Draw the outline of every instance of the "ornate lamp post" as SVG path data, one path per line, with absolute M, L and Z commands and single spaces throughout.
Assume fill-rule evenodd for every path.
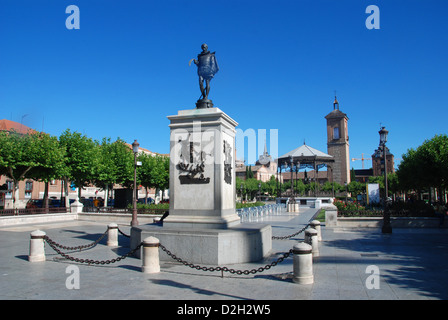
M 133 199 L 133 210 L 132 215 L 131 226 L 135 226 L 139 225 L 137 218 L 137 179 L 136 175 L 137 163 L 137 156 L 139 148 L 139 144 L 136 139 L 132 144 L 132 148 L 134 155 L 134 178 Z
M 348 200 L 348 186 L 347 182 L 344 182 L 345 190 L 345 204 L 347 204 Z
M 381 127 L 380 132 L 379 130 L 380 140 L 380 147 L 382 147 L 383 154 L 384 168 L 384 179 L 385 191 L 383 205 L 384 210 L 383 219 L 382 233 L 392 233 L 392 230 L 390 222 L 390 213 L 388 209 L 388 193 L 387 170 L 387 159 L 386 144 L 387 140 L 388 132 L 385 128 L 386 127 Z
M 290 155 L 290 162 L 291 180 L 291 195 L 289 203 L 291 204 L 295 204 L 296 203 L 295 199 L 294 186 L 294 181 L 293 177 L 294 169 L 293 170 L 294 166 L 293 157 L 294 156 Z
M 300 163 L 298 160 L 296 163 L 295 178 L 294 187 L 297 184 L 298 180 L 298 175 L 300 167 Z

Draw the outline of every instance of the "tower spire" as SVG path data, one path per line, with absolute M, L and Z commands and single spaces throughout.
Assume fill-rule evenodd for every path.
M 335 109 L 339 110 L 339 104 L 337 100 L 336 91 L 335 92 L 335 99 L 333 105 L 334 106 L 334 110 L 337 110 Z

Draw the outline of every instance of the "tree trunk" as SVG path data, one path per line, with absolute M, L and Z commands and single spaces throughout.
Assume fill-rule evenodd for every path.
M 16 209 L 16 201 L 19 195 L 19 181 L 13 179 L 13 190 L 12 195 L 13 205 L 13 209 Z
M 105 197 L 103 207 L 107 207 L 108 198 L 109 194 L 109 184 L 106 184 L 104 191 L 105 191 Z
M 45 187 L 43 199 L 43 208 L 45 208 L 47 212 L 48 211 L 49 205 L 48 193 L 49 191 L 49 182 L 45 182 Z
M 68 179 L 64 179 L 65 193 L 65 207 L 68 208 L 70 207 L 69 194 L 69 190 Z

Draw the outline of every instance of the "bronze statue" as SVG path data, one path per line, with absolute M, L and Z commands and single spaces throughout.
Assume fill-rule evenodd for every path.
M 212 101 L 208 99 L 208 95 L 210 90 L 210 81 L 219 70 L 219 69 L 215 55 L 215 52 L 211 53 L 208 49 L 208 45 L 203 43 L 201 47 L 203 51 L 198 55 L 198 59 L 191 59 L 188 65 L 191 65 L 191 61 L 194 61 L 198 68 L 199 84 L 201 93 L 201 97 L 196 104 L 197 108 L 208 108 L 213 107 Z M 205 89 L 204 86 L 204 81 L 205 83 Z

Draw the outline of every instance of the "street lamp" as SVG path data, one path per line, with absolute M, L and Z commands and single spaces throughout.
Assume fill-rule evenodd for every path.
M 137 163 L 137 156 L 139 149 L 139 144 L 136 139 L 132 144 L 132 148 L 134 155 L 134 178 L 133 199 L 133 208 L 131 224 L 132 227 L 139 225 L 137 218 L 137 179 L 136 175 Z
M 243 184 L 241 184 L 240 187 L 241 200 L 241 204 L 243 204 Z
M 380 146 L 382 149 L 384 165 L 384 177 L 385 193 L 383 203 L 384 212 L 383 215 L 383 220 L 382 233 L 392 233 L 392 230 L 390 220 L 390 213 L 388 209 L 388 193 L 387 170 L 387 158 L 386 145 L 388 133 L 388 130 L 384 129 L 386 128 L 382 126 L 379 132 L 380 138 Z
M 345 195 L 345 203 L 347 206 L 348 198 L 348 186 L 347 182 L 344 182 L 345 188 L 345 192 L 346 190 Z
M 294 170 L 293 168 L 294 166 L 293 157 L 291 154 L 289 158 L 290 160 L 290 161 L 291 181 L 291 195 L 289 203 L 291 204 L 295 204 L 297 202 L 295 202 L 294 185 L 293 174 Z

